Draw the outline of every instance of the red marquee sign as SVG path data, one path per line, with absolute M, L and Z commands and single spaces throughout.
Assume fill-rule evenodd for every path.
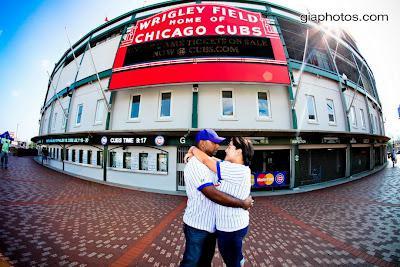
M 125 35 L 117 52 L 110 84 L 110 89 L 115 89 L 158 84 L 190 82 L 255 82 L 289 84 L 289 80 L 284 51 L 278 33 L 261 14 L 219 4 L 190 4 L 176 7 L 142 20 L 137 21 L 135 25 L 130 27 Z M 197 39 L 202 39 L 201 46 L 194 48 Z M 261 48 L 258 54 L 252 53 L 257 45 Z M 261 47 L 260 40 L 268 40 Z M 264 50 L 271 50 L 262 57 Z M 255 46 L 246 48 L 248 44 Z M 215 50 L 223 53 L 216 54 Z M 158 51 L 153 52 L 153 47 Z M 235 40 L 229 39 L 235 36 Z M 152 45 L 150 51 L 148 45 Z M 176 40 L 181 40 L 179 44 Z

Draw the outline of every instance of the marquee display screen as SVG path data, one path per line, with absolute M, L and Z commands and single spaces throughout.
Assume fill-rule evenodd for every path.
M 270 39 L 266 38 L 248 37 L 233 36 L 228 38 L 223 36 L 207 36 L 203 37 L 193 37 L 176 39 L 172 39 L 156 41 L 134 45 L 128 47 L 123 66 L 127 66 L 139 63 L 164 60 L 199 57 L 236 57 L 243 58 L 248 57 L 270 59 L 274 59 L 274 56 Z

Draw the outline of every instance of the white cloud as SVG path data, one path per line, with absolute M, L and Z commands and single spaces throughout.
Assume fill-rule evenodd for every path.
M 20 96 L 20 92 L 17 90 L 12 90 L 11 93 L 12 96 L 15 97 L 19 97 Z

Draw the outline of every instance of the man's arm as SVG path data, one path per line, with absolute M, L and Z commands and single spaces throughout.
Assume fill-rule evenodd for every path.
M 213 186 L 205 186 L 201 191 L 204 195 L 212 201 L 216 203 L 224 206 L 238 208 L 242 208 L 246 210 L 253 206 L 254 201 L 251 196 L 248 197 L 244 200 L 239 199 L 227 194 L 222 192 L 218 190 Z

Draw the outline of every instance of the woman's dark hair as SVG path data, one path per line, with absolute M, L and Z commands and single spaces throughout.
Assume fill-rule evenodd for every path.
M 252 158 L 253 158 L 254 152 L 253 146 L 250 140 L 246 138 L 242 137 L 232 137 L 231 142 L 232 140 L 232 144 L 237 148 L 235 149 L 241 149 L 244 163 L 244 165 L 249 166 L 250 166 Z

